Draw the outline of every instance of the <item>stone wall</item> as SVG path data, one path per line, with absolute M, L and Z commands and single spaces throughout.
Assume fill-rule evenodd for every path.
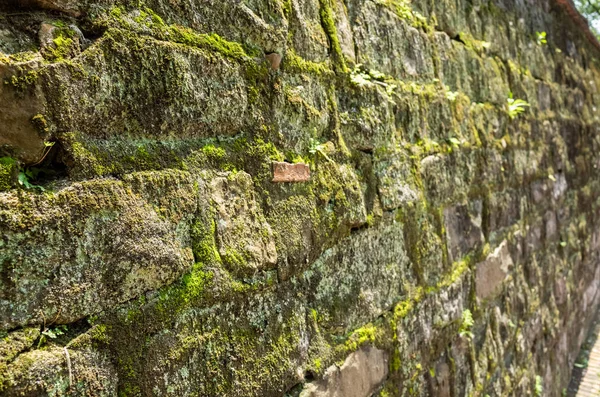
M 14 0 L 0 4 L 0 230 L 0 394 L 6 396 L 562 396 L 576 355 L 598 304 L 600 236 L 597 225 L 600 192 L 599 49 L 565 1 L 525 0 Z M 272 163 L 286 161 L 311 167 L 297 166 L 296 183 L 272 182 Z

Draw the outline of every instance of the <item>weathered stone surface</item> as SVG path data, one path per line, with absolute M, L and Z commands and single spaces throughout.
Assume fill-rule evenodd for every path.
M 270 53 L 265 56 L 270 65 L 272 70 L 278 70 L 280 66 L 282 60 L 282 56 L 280 54 L 276 53 Z
M 413 166 L 405 152 L 398 152 L 378 159 L 375 167 L 378 179 L 378 191 L 384 210 L 394 210 L 415 201 L 419 198 L 415 179 L 412 172 Z
M 107 357 L 92 350 L 70 350 L 67 357 L 63 348 L 53 348 L 46 350 L 35 350 L 21 355 L 10 364 L 9 369 L 11 376 L 3 379 L 2 394 L 6 396 L 41 395 L 89 395 L 105 397 L 113 396 L 117 394 L 118 377 L 112 365 Z M 71 372 L 69 375 L 69 363 Z
M 38 196 L 20 197 L 16 192 L 4 193 L 0 198 L 0 214 L 3 238 L 0 256 L 2 278 L 0 292 L 0 314 L 2 328 L 12 328 L 30 323 L 42 324 L 46 319 L 66 323 L 72 322 L 120 302 L 124 302 L 176 279 L 189 269 L 193 261 L 191 251 L 183 245 L 174 227 L 163 220 L 151 206 L 132 192 L 121 181 L 105 180 L 72 185 L 59 191 L 52 197 Z M 15 208 L 20 208 L 19 212 L 13 213 Z
M 15 157 L 27 163 L 35 163 L 41 159 L 44 153 L 44 141 L 48 136 L 48 132 L 40 129 L 34 122 L 34 117 L 43 114 L 45 107 L 45 102 L 43 94 L 39 88 L 29 89 L 26 84 L 26 80 L 33 78 L 29 73 L 34 70 L 42 60 L 38 55 L 34 59 L 17 65 L 5 64 L 0 59 L 0 79 L 3 83 L 0 87 L 0 145 L 10 148 Z
M 472 250 L 481 245 L 484 240 L 484 237 L 481 229 L 482 215 L 482 203 L 479 201 L 475 201 L 466 205 L 457 205 L 453 207 L 446 208 L 444 211 L 444 217 L 449 254 L 451 260 L 456 261 Z
M 0 364 L 0 395 L 102 396 L 318 396 L 533 395 L 539 378 L 548 397 L 559 397 L 593 311 L 599 306 L 599 204 L 598 49 L 554 0 L 544 2 L 442 0 L 436 1 L 272 0 L 148 0 L 144 2 L 108 0 L 17 0 L 0 3 Z M 273 162 L 301 168 L 303 183 L 273 183 Z M 518 116 L 508 113 L 508 92 L 531 105 Z M 537 31 L 547 32 L 548 44 L 536 43 Z
M 78 2 L 73 0 L 13 0 L 21 6 L 26 7 L 31 7 L 44 9 L 52 11 L 56 11 L 65 13 L 75 17 L 80 16 L 81 12 L 79 8 Z
M 477 298 L 483 300 L 493 298 L 500 292 L 503 282 L 514 264 L 510 255 L 508 248 L 508 243 L 505 239 L 483 262 L 476 264 L 476 292 Z
M 388 373 L 388 357 L 386 351 L 370 347 L 353 353 L 347 357 L 342 366 L 333 366 L 327 369 L 322 381 L 311 383 L 306 385 L 300 395 L 302 397 L 367 397 L 372 395 L 387 377 Z
M 217 237 L 217 244 L 220 256 L 225 266 L 234 274 L 248 274 L 274 266 L 277 261 L 277 254 L 270 225 L 266 222 L 252 190 L 252 180 L 248 174 L 242 172 L 234 175 L 220 176 L 213 179 L 210 184 L 211 198 L 216 210 L 215 218 Z

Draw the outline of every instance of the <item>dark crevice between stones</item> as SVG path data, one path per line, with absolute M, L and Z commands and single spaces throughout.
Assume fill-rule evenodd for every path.
M 30 339 L 28 343 L 24 343 L 23 336 L 17 336 L 12 342 L 18 341 L 22 344 L 20 349 L 11 353 L 0 349 L 0 364 L 9 365 L 15 361 L 20 356 L 27 353 L 44 347 L 50 345 L 67 347 L 76 339 L 87 332 L 92 328 L 88 316 L 75 322 L 67 324 L 55 324 L 51 322 L 40 325 L 39 330 L 39 335 L 34 339 Z M 20 326 L 13 329 L 7 330 L 0 330 L 0 338 L 10 340 L 11 335 L 33 329 L 33 327 L 24 327 Z M 5 356 L 3 353 L 9 353 Z
M 460 36 L 460 34 L 457 34 L 453 35 L 449 35 L 450 38 L 455 41 L 462 43 L 464 45 L 466 45 L 466 43 Z
M 298 383 L 284 393 L 284 397 L 299 397 L 304 387 L 304 383 Z M 306 381 L 310 381 L 306 378 L 309 375 L 305 374 L 305 377 Z
M 24 174 L 28 183 L 38 186 L 43 186 L 67 177 L 67 166 L 68 162 L 66 152 L 61 142 L 59 141 L 52 141 L 49 143 L 53 146 L 48 146 L 46 150 L 38 162 L 33 164 L 27 165 L 21 169 L 20 174 Z
M 70 342 L 74 340 L 81 335 L 89 331 L 92 327 L 88 318 L 88 317 L 66 324 L 57 324 L 49 323 L 40 325 L 40 337 L 35 342 L 33 346 L 34 349 L 45 345 L 46 344 L 50 343 L 61 346 L 68 346 Z

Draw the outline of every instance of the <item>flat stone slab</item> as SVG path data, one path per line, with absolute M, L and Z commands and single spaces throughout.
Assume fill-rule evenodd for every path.
M 294 164 L 282 162 L 272 162 L 273 177 L 272 182 L 280 183 L 281 182 L 306 182 L 310 180 L 310 167 L 306 164 L 300 163 Z

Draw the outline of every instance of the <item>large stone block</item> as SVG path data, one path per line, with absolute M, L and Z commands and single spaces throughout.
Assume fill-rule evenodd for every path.
M 370 347 L 358 351 L 349 355 L 341 366 L 333 366 L 327 369 L 322 381 L 315 382 L 307 384 L 304 389 L 300 394 L 301 397 L 367 397 L 372 395 L 388 375 L 388 354 L 383 350 Z
M 505 239 L 483 262 L 476 264 L 476 274 L 475 278 L 476 286 L 476 294 L 478 299 L 483 300 L 493 299 L 500 293 L 504 281 L 514 265 L 508 249 L 508 243 Z

